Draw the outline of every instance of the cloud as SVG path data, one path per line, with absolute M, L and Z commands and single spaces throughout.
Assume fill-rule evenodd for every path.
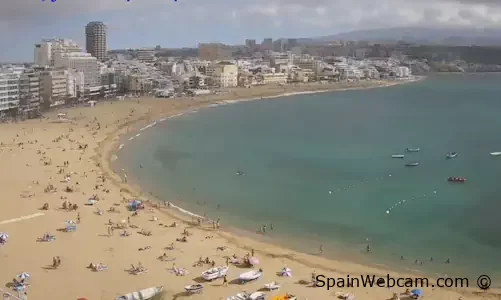
M 238 0 L 179 0 L 175 2 L 171 0 L 104 0 L 66 0 L 46 1 L 22 0 L 9 1 L 3 0 L 0 11 L 0 28 L 33 26 L 55 22 L 62 22 L 76 15 L 106 13 L 136 13 L 146 18 L 147 23 L 153 19 L 147 15 L 154 15 L 160 12 L 173 12 L 174 16 L 162 20 L 208 21 L 214 19 L 220 22 L 256 22 L 272 25 L 280 24 L 284 26 L 309 26 L 313 32 L 317 28 L 332 28 L 332 32 L 348 29 L 360 29 L 372 27 L 390 27 L 414 25 L 451 26 L 467 25 L 481 27 L 501 27 L 501 3 L 497 0 L 367 0 L 310 0 L 306 1 L 292 0 L 256 0 L 252 1 Z M 113 17 L 114 22 L 127 22 L 118 18 Z M 223 14 L 226 18 L 218 18 Z

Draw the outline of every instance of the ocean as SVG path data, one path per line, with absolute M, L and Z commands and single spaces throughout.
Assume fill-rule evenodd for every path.
M 501 157 L 490 156 L 490 152 L 501 151 L 501 74 L 476 74 L 472 75 L 434 75 L 423 81 L 386 88 L 313 94 L 247 102 L 204 109 L 159 123 L 131 141 L 118 154 L 115 168 L 122 168 L 146 191 L 194 212 L 221 219 L 223 224 L 254 234 L 263 224 L 267 224 L 266 237 L 299 251 L 315 253 L 322 244 L 326 256 L 370 264 L 384 265 L 394 269 L 420 271 L 425 273 L 476 278 L 480 274 L 490 275 L 496 287 L 496 278 L 501 279 L 498 265 L 501 261 L 501 189 L 498 185 L 501 172 Z M 466 177 L 466 183 L 451 183 L 446 180 L 449 176 Z M 460 152 L 457 158 L 446 159 L 445 154 L 450 151 Z M 420 162 L 418 167 L 405 167 L 407 162 Z M 404 159 L 391 158 L 391 154 L 406 154 Z M 420 148 L 419 152 L 405 153 L 408 148 Z M 372 250 L 369 254 L 365 250 L 369 243 Z M 237 176 L 238 169 L 246 174 Z

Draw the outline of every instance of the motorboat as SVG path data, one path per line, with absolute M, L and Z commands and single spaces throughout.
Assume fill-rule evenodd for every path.
M 140 290 L 140 291 L 130 293 L 117 297 L 116 300 L 146 300 L 151 299 L 155 296 L 161 293 L 163 289 L 163 286 L 159 286 L 157 287 L 152 287 Z
M 187 292 L 191 294 L 200 293 L 201 293 L 203 289 L 203 285 L 201 284 L 191 284 L 193 285 L 189 285 L 185 286 L 186 293 Z
M 242 176 L 246 174 L 242 171 L 240 170 L 237 170 L 236 175 L 238 176 Z
M 408 162 L 410 163 L 406 163 L 405 166 L 412 167 L 419 166 L 420 163 L 418 162 Z
M 390 157 L 395 158 L 404 158 L 405 155 L 401 154 L 394 154 Z
M 466 180 L 466 178 L 462 177 L 449 177 L 448 180 L 450 182 L 465 182 Z
M 266 294 L 263 292 L 255 292 L 251 294 L 250 294 L 247 299 L 250 300 L 265 300 L 265 298 Z
M 215 267 L 205 271 L 202 274 L 202 276 L 205 280 L 210 281 L 211 281 L 218 278 L 224 277 L 227 273 L 229 268 L 227 267 L 229 266 L 218 266 L 220 267 Z
M 242 283 L 243 283 L 255 280 L 262 276 L 263 272 L 260 270 L 253 270 L 246 272 L 239 275 L 239 278 Z
M 446 154 L 446 158 L 449 159 L 451 159 L 457 157 L 458 155 L 458 153 L 456 152 L 449 152 Z
M 419 152 L 420 150 L 420 148 L 406 148 L 406 152 Z
M 241 292 L 243 293 L 239 293 L 233 296 L 227 297 L 226 300 L 247 300 L 249 297 L 251 295 L 245 292 Z
M 493 156 L 500 156 L 501 154 L 501 152 L 491 152 L 490 155 Z

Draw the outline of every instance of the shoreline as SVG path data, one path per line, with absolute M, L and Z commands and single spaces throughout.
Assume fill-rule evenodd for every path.
M 387 82 L 383 85 L 367 87 L 356 87 L 337 89 L 332 89 L 286 93 L 262 97 L 247 98 L 230 100 L 219 100 L 214 103 L 210 102 L 203 105 L 187 109 L 178 113 L 167 115 L 155 120 L 141 128 L 129 134 L 130 138 L 125 141 L 117 148 L 117 143 L 114 144 L 116 152 L 111 151 L 107 153 L 108 168 L 113 170 L 111 157 L 119 152 L 125 145 L 139 135 L 136 134 L 153 127 L 158 123 L 165 121 L 171 118 L 182 116 L 186 114 L 195 112 L 199 109 L 204 109 L 250 101 L 262 100 L 301 95 L 306 95 L 320 93 L 342 91 L 360 90 L 389 87 L 404 84 L 412 83 L 424 80 L 428 77 L 422 76 L 418 76 L 414 79 L 405 81 L 395 81 Z M 276 248 L 271 252 L 258 250 L 255 252 L 272 257 L 281 257 L 277 253 L 289 252 L 287 257 L 313 269 L 322 270 L 329 272 L 339 272 L 339 269 L 331 268 L 323 264 L 313 263 L 307 259 L 315 255 L 311 253 L 301 252 L 275 242 L 262 239 L 255 233 L 251 231 L 239 228 L 234 228 L 230 226 L 221 228 L 216 234 L 224 238 L 232 244 L 240 248 L 250 251 L 251 249 L 247 244 L 260 245 L 264 247 L 269 244 Z M 131 192 L 142 196 L 138 197 L 146 200 L 149 205 L 162 212 L 189 225 L 195 225 L 189 218 L 205 218 L 196 213 L 183 208 L 170 202 L 171 208 L 170 210 L 155 204 L 161 203 L 163 200 L 154 195 L 145 193 L 139 184 L 128 185 Z M 359 266 L 365 269 L 373 269 L 373 275 L 385 277 L 387 274 L 396 273 L 408 277 L 424 276 L 429 275 L 423 271 L 406 268 L 402 270 L 395 270 L 395 268 L 387 265 L 374 263 L 370 264 L 362 264 L 352 260 L 347 263 Z M 340 263 L 340 261 L 331 258 L 321 257 L 328 262 Z M 307 257 L 305 258 L 293 258 L 298 255 Z M 245 234 L 237 237 L 236 232 Z M 209 217 L 205 223 L 212 221 Z M 116 172 L 112 172 L 119 178 L 120 177 Z M 431 276 L 427 278 L 439 278 Z
M 221 266 L 232 253 L 241 257 L 255 249 L 265 273 L 259 281 L 243 286 L 233 283 L 238 274 L 248 271 L 237 266 L 230 266 L 228 287 L 223 287 L 218 283 L 204 283 L 204 294 L 193 296 L 194 299 L 224 299 L 243 290 L 252 291 L 261 289 L 264 283 L 279 280 L 283 291 L 297 295 L 299 299 L 331 299 L 334 293 L 351 292 L 360 300 L 389 299 L 393 292 L 404 292 L 404 288 L 337 287 L 330 291 L 325 288 L 309 288 L 300 282 L 309 281 L 312 271 L 331 277 L 368 275 L 402 277 L 408 273 L 370 266 L 303 253 L 240 233 L 236 227 L 225 226 L 219 231 L 213 230 L 211 224 L 194 225 L 190 216 L 172 209 L 165 209 L 153 201 L 136 216 L 131 216 L 125 205 L 131 198 L 154 199 L 133 183 L 123 184 L 120 174 L 113 171 L 112 161 L 126 145 L 128 139 L 154 126 L 157 121 L 224 101 L 231 103 L 245 99 L 260 99 L 280 97 L 285 93 L 311 93 L 324 90 L 333 91 L 345 88 L 356 89 L 358 84 L 366 88 L 375 88 L 387 83 L 381 82 L 351 84 L 342 83 L 329 85 L 309 84 L 293 87 L 258 87 L 254 89 L 237 89 L 226 94 L 194 99 L 187 98 L 171 100 L 142 98 L 136 101 L 104 101 L 93 107 L 78 107 L 64 110 L 72 122 L 56 124 L 52 122 L 59 111 L 49 112 L 46 119 L 5 124 L 0 135 L 0 158 L 8 172 L 0 179 L 4 186 L 4 198 L 0 215 L 0 232 L 9 233 L 8 243 L 0 247 L 0 279 L 5 284 L 22 272 L 30 272 L 32 279 L 28 292 L 35 299 L 47 297 L 48 291 L 53 299 L 113 299 L 119 295 L 140 290 L 152 286 L 164 285 L 165 299 L 181 299 L 186 296 L 183 287 L 198 281 L 200 273 L 210 266 L 197 267 L 192 263 L 202 257 L 209 257 Z M 427 298 L 456 300 L 461 296 L 467 295 L 468 299 L 497 298 L 499 293 L 492 290 L 478 294 L 479 289 L 444 289 L 422 288 Z M 139 276 L 125 272 L 131 263 L 136 266 L 139 260 L 149 271 Z M 89 262 L 106 264 L 110 269 L 102 272 L 94 272 L 88 268 Z M 64 232 L 65 220 L 78 220 L 76 232 Z M 275 273 L 285 266 L 292 268 L 294 277 L 278 277 Z M 125 223 L 127 235 L 110 232 L 110 223 L 117 226 Z M 172 271 L 174 266 L 186 268 L 191 274 L 187 276 L 175 276 Z M 41 242 L 37 239 L 46 232 L 56 235 L 57 241 Z M 66 200 L 80 207 L 76 210 L 68 210 L 61 207 Z M 61 257 L 62 265 L 53 269 L 50 257 Z M 187 229 L 191 234 L 186 243 L 176 241 L 183 233 Z M 165 252 L 171 260 L 163 261 L 157 257 Z M 94 194 L 100 199 L 96 204 L 88 203 Z M 140 234 L 142 230 L 152 232 L 153 238 Z M 178 228 L 167 226 L 173 222 L 178 222 Z M 167 246 L 172 243 L 176 247 L 170 251 Z M 394 85 L 407 82 L 390 82 Z M 7 283 L 5 290 L 11 290 Z

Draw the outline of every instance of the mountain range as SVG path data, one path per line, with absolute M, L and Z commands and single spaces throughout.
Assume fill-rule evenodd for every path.
M 455 46 L 468 46 L 472 45 L 483 46 L 501 46 L 501 28 L 488 28 L 484 29 L 468 28 L 434 28 L 412 27 L 397 27 L 393 28 L 375 29 L 352 31 L 328 36 L 316 37 L 309 39 L 312 42 L 316 42 L 340 40 L 359 41 L 387 42 L 400 40 L 411 43 L 426 44 L 437 44 Z

